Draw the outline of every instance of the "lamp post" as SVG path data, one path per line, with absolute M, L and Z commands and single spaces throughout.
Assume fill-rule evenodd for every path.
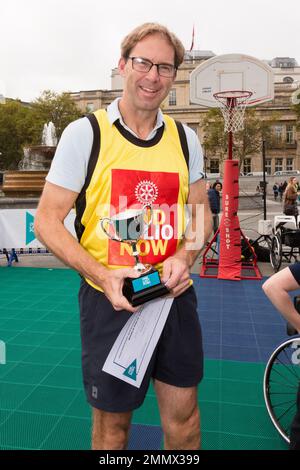
M 207 177 L 207 164 L 206 147 L 206 136 L 204 136 L 203 139 L 203 150 L 204 166 L 204 176 L 206 180 Z
M 266 184 L 267 186 L 266 177 L 266 142 L 267 141 L 263 140 L 262 145 L 262 156 L 263 176 L 263 204 L 264 216 L 264 220 L 268 219 L 267 218 L 266 196 Z
M 204 156 L 204 177 L 207 178 L 207 158 L 208 157 Z

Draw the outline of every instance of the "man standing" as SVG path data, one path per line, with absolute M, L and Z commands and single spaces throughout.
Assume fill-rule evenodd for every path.
M 279 190 L 278 182 L 277 184 L 276 181 L 274 185 L 273 184 L 273 188 L 274 200 L 276 201 L 278 196 Z
M 213 185 L 213 187 L 208 190 L 208 196 L 210 207 L 212 213 L 213 219 L 213 230 L 215 234 L 218 229 L 219 225 L 220 201 L 220 193 L 222 189 L 222 185 L 223 184 L 218 181 L 216 181 Z
M 201 331 L 196 309 L 196 300 L 189 273 L 199 251 L 189 249 L 189 242 L 186 238 L 182 219 L 185 203 L 191 204 L 191 226 L 195 228 L 197 207 L 204 204 L 204 244 L 211 232 L 211 215 L 208 204 L 202 170 L 202 153 L 197 137 L 191 129 L 180 125 L 160 111 L 159 106 L 167 96 L 174 82 L 177 69 L 183 60 L 184 48 L 176 36 L 161 25 L 148 23 L 135 28 L 122 42 L 119 71 L 124 80 L 123 95 L 104 110 L 98 110 L 92 115 L 74 122 L 64 132 L 51 167 L 36 216 L 35 229 L 38 236 L 49 249 L 84 277 L 79 294 L 81 325 L 83 378 L 87 399 L 93 409 L 93 449 L 126 449 L 132 412 L 142 404 L 152 377 L 158 401 L 166 449 L 198 449 L 200 445 L 199 411 L 197 401 L 197 386 L 203 376 Z M 140 388 L 134 387 L 103 372 L 102 367 L 114 341 L 132 313 L 136 311 L 122 294 L 123 278 L 139 276 L 132 266 L 132 257 L 125 252 L 123 244 L 104 238 L 98 220 L 106 216 L 146 202 L 156 205 L 154 235 L 144 242 L 143 259 L 158 268 L 174 300 L 167 321 Z M 78 242 L 64 229 L 63 220 L 75 203 L 77 208 L 75 225 Z M 166 207 L 173 207 L 168 215 Z M 189 153 L 189 165 L 185 159 Z

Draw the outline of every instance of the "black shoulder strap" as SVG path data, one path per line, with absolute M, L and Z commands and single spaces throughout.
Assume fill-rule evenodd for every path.
M 179 136 L 182 149 L 188 169 L 189 169 L 189 152 L 186 135 L 184 128 L 181 122 L 175 120 L 175 124 L 176 124 Z
M 75 206 L 76 208 L 75 229 L 79 242 L 85 229 L 81 222 L 82 217 L 86 207 L 86 190 L 89 185 L 97 162 L 100 150 L 101 138 L 100 128 L 96 117 L 93 113 L 86 116 L 90 122 L 93 130 L 93 143 L 89 160 L 85 182 L 77 199 Z
M 99 124 L 95 115 L 94 114 L 90 114 L 86 116 L 89 120 L 91 124 L 93 131 L 93 143 L 90 156 L 87 172 L 86 180 L 84 186 L 85 191 L 89 184 L 96 165 L 100 150 L 101 136 Z

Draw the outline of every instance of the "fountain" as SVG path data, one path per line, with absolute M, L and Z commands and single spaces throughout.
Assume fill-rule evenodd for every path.
M 28 146 L 23 149 L 24 155 L 21 161 L 19 162 L 17 171 L 5 171 L 2 190 L 5 196 L 18 198 L 23 197 L 27 198 L 32 197 L 39 197 L 43 189 L 45 182 L 45 178 L 48 172 L 56 149 L 57 141 L 54 124 L 51 122 L 44 124 L 42 135 L 41 144 Z
M 18 166 L 19 170 L 25 170 L 29 171 L 40 170 L 49 170 L 55 151 L 57 143 L 55 128 L 54 124 L 50 120 L 49 124 L 45 123 L 43 128 L 41 145 L 32 145 L 24 148 L 24 158 L 20 161 Z

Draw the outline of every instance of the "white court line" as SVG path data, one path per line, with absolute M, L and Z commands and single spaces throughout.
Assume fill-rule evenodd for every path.
M 246 216 L 251 215 L 255 216 L 255 212 L 251 211 L 253 212 L 246 212 L 240 211 L 239 210 L 238 215 L 244 215 Z M 278 215 L 283 214 L 282 211 L 278 212 L 271 212 L 267 211 L 267 218 L 270 214 L 271 216 L 274 215 Z M 263 218 L 263 211 L 262 213 L 259 213 L 258 212 L 257 217 L 261 215 Z

